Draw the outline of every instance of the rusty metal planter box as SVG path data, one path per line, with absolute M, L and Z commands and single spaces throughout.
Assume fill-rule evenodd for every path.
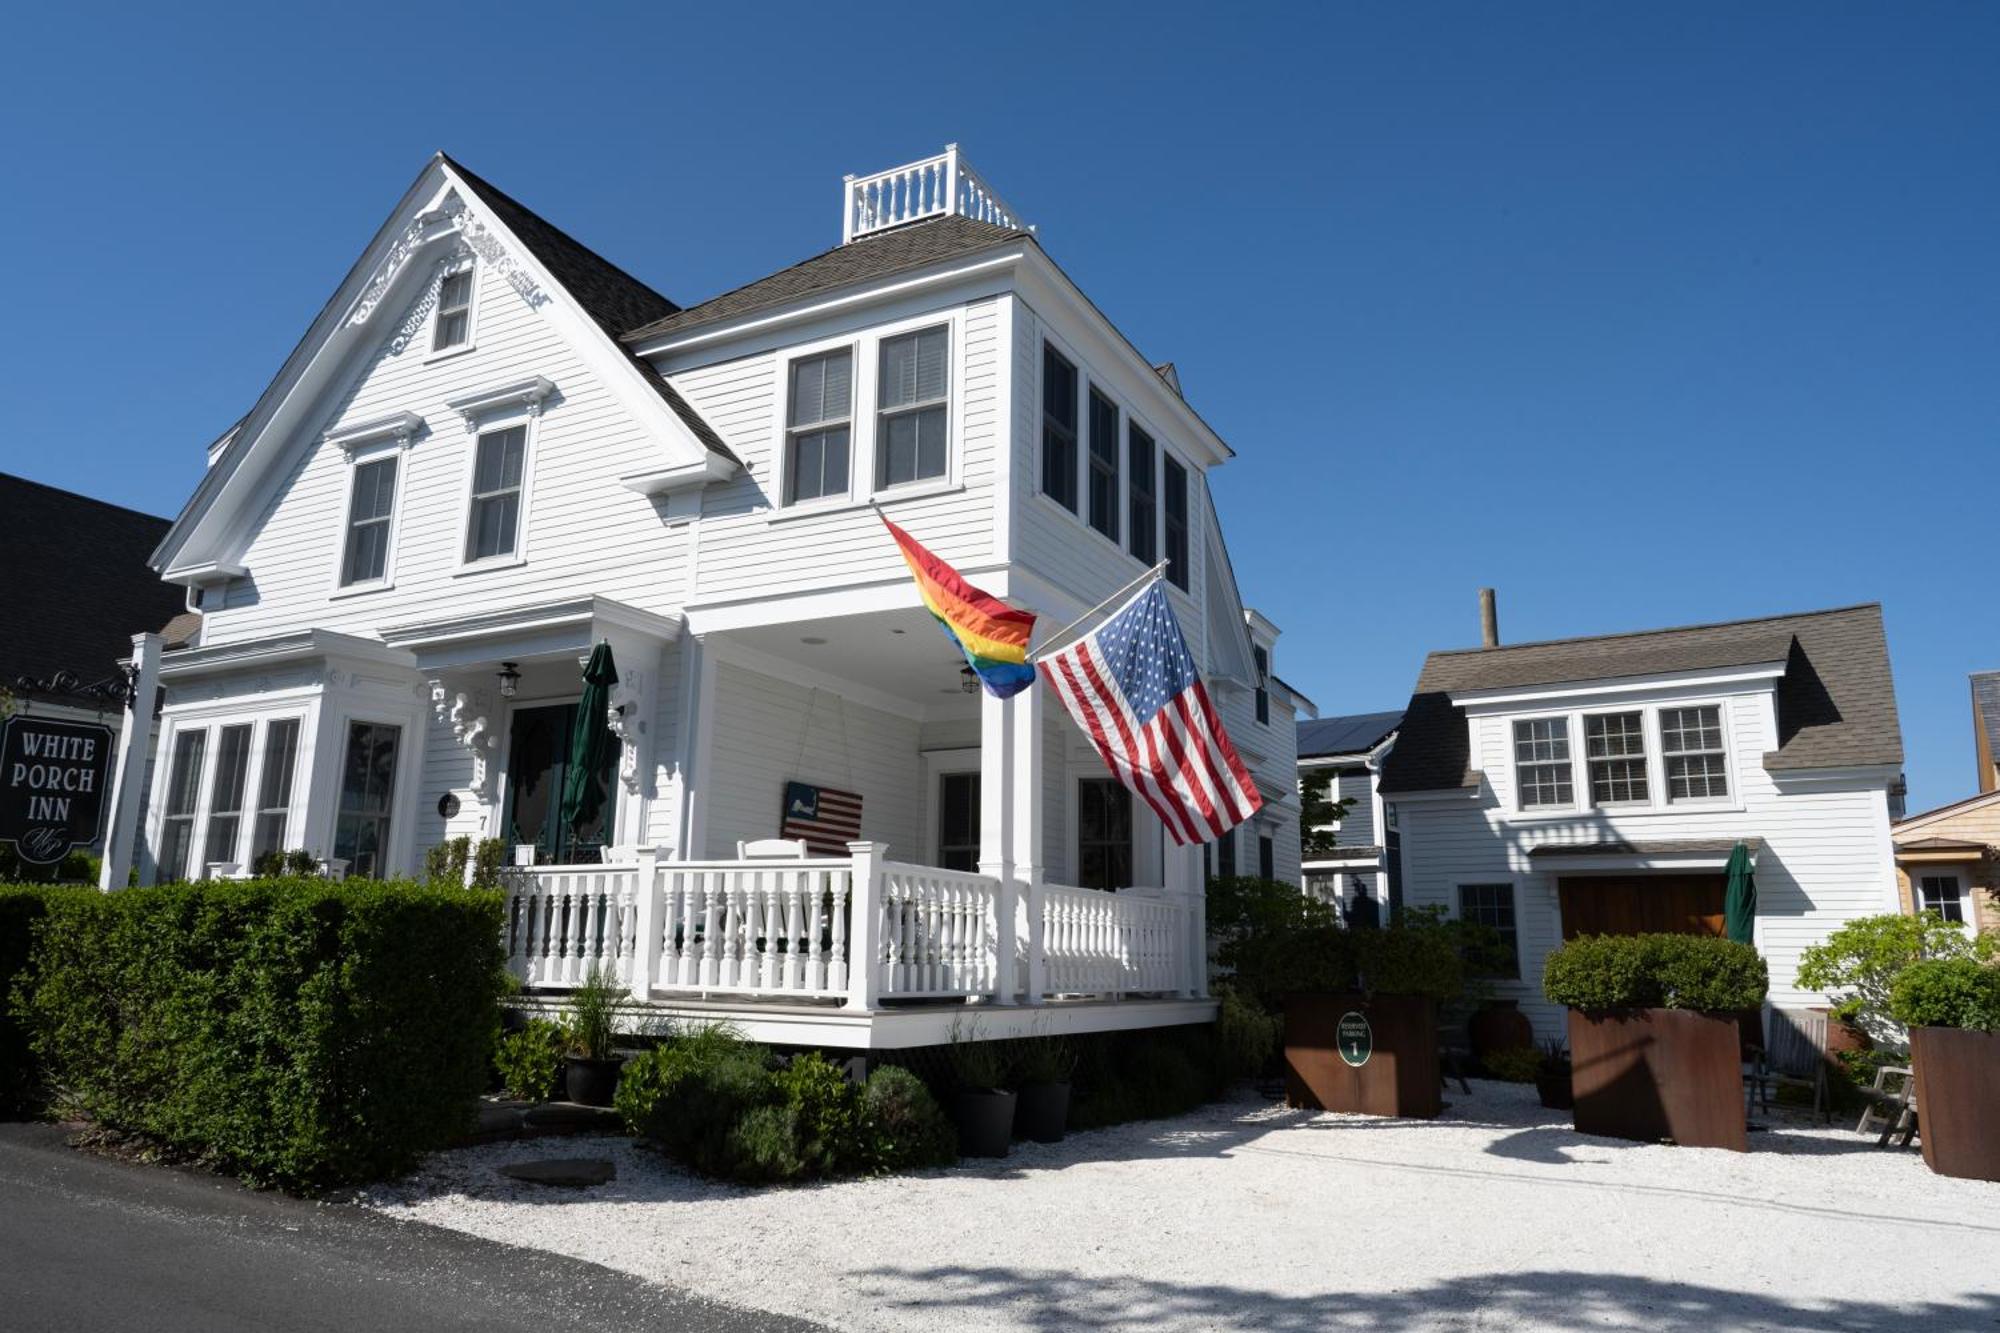
M 1924 1159 L 1934 1173 L 1961 1178 L 2000 1181 L 2000 1034 L 1955 1028 L 1917 1027 L 1909 1031 L 1918 1110 L 1919 1140 Z
M 1381 1116 L 1435 1118 L 1441 1111 L 1436 1002 L 1412 996 L 1309 993 L 1290 996 L 1285 1003 L 1284 1050 L 1288 1105 Z
M 1650 1142 L 1669 1140 L 1678 1145 L 1748 1151 L 1738 1020 L 1735 1015 L 1711 1015 L 1682 1010 L 1642 1009 L 1588 1013 L 1571 1009 L 1567 1026 L 1573 1066 L 1574 1122 L 1578 1132 Z

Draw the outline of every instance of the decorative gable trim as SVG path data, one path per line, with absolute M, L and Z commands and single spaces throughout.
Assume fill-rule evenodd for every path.
M 350 456 L 360 447 L 368 443 L 393 437 L 400 447 L 407 448 L 426 423 L 419 414 L 404 411 L 328 430 L 322 438 L 326 444 L 337 447 Z
M 468 431 L 476 430 L 478 419 L 500 408 L 518 406 L 524 408 L 530 416 L 539 416 L 543 404 L 555 391 L 556 385 L 545 376 L 535 375 L 517 382 L 488 388 L 447 399 L 447 406 L 461 415 Z

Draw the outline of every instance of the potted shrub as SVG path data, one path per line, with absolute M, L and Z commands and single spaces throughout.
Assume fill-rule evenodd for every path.
M 1436 912 L 1411 911 L 1391 926 L 1312 940 L 1323 954 L 1316 964 L 1337 982 L 1323 990 L 1298 990 L 1285 1001 L 1284 1056 L 1288 1103 L 1298 1106 L 1375 1115 L 1434 1118 L 1442 1109 L 1438 1053 L 1438 1006 L 1465 993 L 1464 941 L 1456 925 Z
M 623 995 L 610 971 L 595 967 L 570 997 L 567 1018 L 569 1053 L 565 1069 L 565 1088 L 570 1101 L 586 1106 L 609 1107 L 613 1105 L 623 1058 L 614 1053 L 615 1026 Z
M 1038 1036 L 1025 1041 L 1014 1057 L 1013 1070 L 1017 1099 L 1013 1130 L 1014 1136 L 1044 1143 L 1061 1142 L 1066 1129 L 1076 1055 L 1068 1040 L 1060 1037 Z
M 1007 1063 L 1000 1043 L 981 1039 L 975 1028 L 962 1033 L 955 1025 L 950 1046 L 950 1061 L 957 1085 L 952 1108 L 962 1156 L 1006 1157 L 1012 1140 L 1018 1095 L 1001 1087 L 1008 1079 Z
M 1567 1046 L 1560 1039 L 1551 1039 L 1542 1043 L 1539 1053 L 1540 1061 L 1534 1079 L 1542 1106 L 1549 1109 L 1568 1110 L 1574 1107 L 1572 1087 L 1572 1064 Z
M 1677 934 L 1586 936 L 1569 941 L 1548 955 L 1543 988 L 1550 1001 L 1568 1006 L 1575 1126 L 1581 1132 L 1652 1142 L 1668 1140 L 1681 1145 L 1747 1150 L 1738 1012 L 1762 1004 L 1768 989 L 1767 967 L 1751 946 L 1717 937 Z
M 1891 993 L 1896 980 L 1910 965 L 1930 959 L 1992 960 L 2000 941 L 1987 932 L 1973 935 L 1934 912 L 1914 914 L 1893 913 L 1852 920 L 1801 953 L 1796 982 L 1801 989 L 1825 993 L 1830 999 L 1829 1050 L 1863 1046 L 1839 1029 L 1851 1027 L 1865 1038 L 1900 1047 L 1902 1032 L 1891 1011 Z
M 1936 1174 L 2000 1182 L 2000 1137 L 1993 1128 L 2000 1120 L 2000 968 L 1965 957 L 1912 963 L 1897 978 L 1891 991 L 1891 1014 L 1907 1027 L 1920 1117 L 1920 1143 L 1925 1162 Z

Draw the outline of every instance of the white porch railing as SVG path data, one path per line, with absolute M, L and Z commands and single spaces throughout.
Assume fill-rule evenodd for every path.
M 888 999 L 982 999 L 1005 1002 L 1062 995 L 1198 994 L 1203 953 L 1194 937 L 1198 917 L 1188 897 L 1150 888 L 1110 893 L 1058 885 L 1023 889 L 993 877 L 881 860 L 879 845 L 854 843 L 852 857 L 839 859 L 661 862 L 645 851 L 636 864 L 521 868 L 506 871 L 505 950 L 510 971 L 528 987 L 560 989 L 578 986 L 594 968 L 604 967 L 638 999 L 683 995 L 842 1002 L 868 1010 Z M 1015 923 L 1014 967 L 1000 967 L 1002 912 Z M 1031 930 L 1034 898 L 1040 899 L 1040 930 Z
M 951 145 L 940 155 L 862 177 L 848 176 L 844 179 L 843 244 L 877 231 L 935 216 L 957 214 L 1009 228 L 1024 226 L 1017 215 L 961 157 L 956 143 Z

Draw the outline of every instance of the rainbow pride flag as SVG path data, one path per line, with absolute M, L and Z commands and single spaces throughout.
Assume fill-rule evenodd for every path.
M 898 545 L 925 604 L 989 693 L 1003 699 L 1032 686 L 1037 675 L 1026 659 L 1035 615 L 1012 607 L 966 582 L 958 572 L 885 516 L 878 514 Z

